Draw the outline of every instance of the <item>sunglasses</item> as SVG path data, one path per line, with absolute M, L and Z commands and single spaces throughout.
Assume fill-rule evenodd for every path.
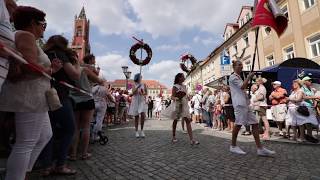
M 47 26 L 47 23 L 44 21 L 39 21 L 38 20 L 37 24 L 41 25 L 45 30 Z

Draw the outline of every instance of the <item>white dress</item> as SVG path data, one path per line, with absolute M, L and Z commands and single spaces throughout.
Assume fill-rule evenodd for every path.
M 304 124 L 304 119 L 307 118 L 303 116 L 298 113 L 297 110 L 298 106 L 302 105 L 302 102 L 295 102 L 289 101 L 288 108 L 288 112 L 287 112 L 285 120 L 287 126 L 288 125 L 295 126 L 299 126 Z M 290 94 L 289 99 L 297 99 L 297 98 L 298 92 L 303 92 L 304 91 L 300 90 L 297 92 L 294 92 L 294 91 Z
M 162 99 L 160 97 L 156 97 L 155 100 L 155 107 L 154 112 L 161 112 L 162 108 Z
M 189 108 L 187 96 L 186 94 L 182 99 L 174 101 L 170 104 L 168 108 L 166 108 L 162 114 L 167 117 L 172 119 L 189 118 L 190 118 L 190 110 L 189 112 L 190 106 Z M 176 85 L 173 86 L 175 87 L 179 90 L 177 92 L 181 91 L 186 93 L 187 94 L 187 90 L 185 85 L 174 84 Z
M 141 113 L 146 113 L 147 111 L 147 107 L 146 98 L 145 96 L 140 94 L 140 93 L 145 92 L 146 89 L 144 84 L 135 84 L 135 88 L 137 88 L 138 93 L 132 96 L 132 101 L 129 109 L 129 113 L 128 114 L 133 116 L 137 116 Z

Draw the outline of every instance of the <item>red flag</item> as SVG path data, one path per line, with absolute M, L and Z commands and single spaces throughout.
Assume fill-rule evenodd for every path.
M 282 12 L 274 0 L 259 0 L 255 8 L 255 13 L 253 19 L 252 25 L 253 27 L 262 26 L 268 26 L 272 28 L 277 32 L 278 36 L 279 36 L 284 32 L 287 27 L 288 23 L 288 19 L 286 17 Z

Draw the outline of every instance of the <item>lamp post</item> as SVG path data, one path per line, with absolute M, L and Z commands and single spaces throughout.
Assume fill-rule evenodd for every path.
M 122 66 L 122 69 L 124 74 L 126 78 L 126 90 L 128 90 L 128 79 L 130 79 L 131 73 L 132 72 L 128 71 L 128 66 Z

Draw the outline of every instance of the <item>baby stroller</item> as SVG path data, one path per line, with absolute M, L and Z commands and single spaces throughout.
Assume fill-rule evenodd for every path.
M 93 144 L 97 141 L 98 141 L 100 145 L 104 145 L 107 144 L 108 140 L 108 137 L 105 135 L 103 131 L 98 131 L 95 135 L 94 128 L 94 127 L 96 123 L 95 119 L 94 117 L 90 124 L 90 143 Z M 95 115 L 94 116 L 95 118 Z

